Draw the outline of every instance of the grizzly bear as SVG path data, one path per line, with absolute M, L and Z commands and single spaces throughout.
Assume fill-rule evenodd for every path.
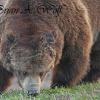
M 0 90 L 1 92 L 5 90 L 10 86 L 10 82 L 13 76 L 17 77 L 19 85 L 27 92 L 34 95 L 40 92 L 41 84 L 47 72 L 52 69 L 53 70 L 53 74 L 51 87 L 53 88 L 56 86 L 60 87 L 61 86 L 73 86 L 78 84 L 81 82 L 95 82 L 99 80 L 100 76 L 100 0 L 11 0 L 6 0 L 7 3 L 5 7 L 3 7 L 7 9 L 0 15 L 0 38 L 1 36 L 0 45 Z M 20 12 L 13 14 L 7 12 L 7 10 L 12 8 L 16 8 Z

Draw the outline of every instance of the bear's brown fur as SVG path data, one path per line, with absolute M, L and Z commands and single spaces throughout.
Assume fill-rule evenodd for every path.
M 30 87 L 25 84 L 25 88 L 21 82 L 25 83 L 24 79 L 27 75 L 27 77 L 36 77 L 33 80 L 37 77 L 38 82 L 39 82 L 38 78 L 44 79 L 43 78 L 44 75 L 45 77 L 46 72 L 53 68 L 53 70 L 52 87 L 59 86 L 72 86 L 77 84 L 81 82 L 81 80 L 86 81 L 97 81 L 100 77 L 100 43 L 99 45 L 100 39 L 100 0 L 40 0 L 28 0 L 31 1 L 27 3 L 27 0 L 23 1 L 24 0 L 12 0 L 12 3 L 8 4 L 9 6 L 7 7 L 12 8 L 10 7 L 25 9 L 23 8 L 27 7 L 27 4 L 31 2 L 32 6 L 29 8 L 35 13 L 29 14 L 30 13 L 25 14 L 25 13 L 10 15 L 12 14 L 3 14 L 1 18 L 2 23 L 1 24 L 2 28 L 1 35 L 2 33 L 1 39 L 0 50 L 0 54 L 2 65 L 5 68 L 12 72 L 18 77 L 20 85 L 24 88 L 29 91 Z M 62 8 L 60 13 L 55 12 L 55 7 L 59 7 L 60 4 L 61 8 Z M 43 9 L 39 9 L 41 8 L 41 6 L 45 8 L 45 11 L 48 7 L 52 9 L 43 12 Z M 31 89 L 32 94 L 34 89 L 32 86 Z M 34 11 L 34 8 L 38 8 L 36 9 Z M 51 7 L 53 6 L 54 8 Z M 9 76 L 8 79 L 9 81 Z

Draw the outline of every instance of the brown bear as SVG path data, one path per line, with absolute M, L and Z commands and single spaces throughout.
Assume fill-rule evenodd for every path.
M 73 86 L 80 83 L 81 81 L 88 82 L 98 81 L 100 77 L 100 20 L 100 0 L 11 0 L 6 0 L 7 2 L 6 7 L 5 5 L 6 10 L 0 16 L 0 33 L 1 37 L 0 50 L 0 91 L 4 91 L 10 85 L 10 81 L 14 75 L 18 78 L 18 82 L 21 87 L 30 94 L 36 94 L 40 92 L 41 83 L 45 76 L 47 72 L 51 69 L 53 69 L 53 74 L 51 87 L 59 86 Z M 18 12 L 15 14 L 8 13 L 7 10 L 12 8 L 16 8 Z

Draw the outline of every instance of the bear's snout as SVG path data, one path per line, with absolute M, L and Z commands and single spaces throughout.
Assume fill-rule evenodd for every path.
M 24 92 L 25 92 L 29 95 L 38 95 L 36 94 L 40 93 L 41 84 L 41 80 L 39 75 L 32 75 L 34 76 L 30 75 L 26 77 L 21 81 L 19 79 L 22 89 L 23 87 Z

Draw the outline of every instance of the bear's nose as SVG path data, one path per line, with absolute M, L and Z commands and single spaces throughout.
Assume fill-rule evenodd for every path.
M 28 93 L 28 95 L 30 95 L 36 96 L 40 93 L 39 92 L 38 90 L 29 90 Z

